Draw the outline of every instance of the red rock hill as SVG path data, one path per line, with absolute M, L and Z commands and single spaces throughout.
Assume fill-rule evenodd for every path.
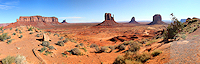
M 105 13 L 105 21 L 104 21 L 96 26 L 111 26 L 119 24 L 118 23 L 114 21 L 114 16 L 113 14 L 113 18 L 110 13 Z

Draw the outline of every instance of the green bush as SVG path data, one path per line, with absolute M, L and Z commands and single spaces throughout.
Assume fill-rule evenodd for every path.
M 115 50 L 115 47 L 114 46 L 110 46 L 108 47 L 112 50 L 111 51 Z
M 40 34 L 37 34 L 36 37 L 40 37 Z
M 16 35 L 16 33 L 11 34 L 14 35 Z
M 8 36 L 7 39 L 11 39 L 11 36 Z
M 47 47 L 51 50 L 56 49 L 52 46 Z
M 46 50 L 44 55 L 45 55 L 48 56 L 46 55 L 53 53 L 48 51 L 47 51 Z
M 120 51 L 123 50 L 125 50 L 126 46 L 125 48 L 125 45 L 121 44 L 122 45 L 118 45 L 120 46 L 118 47 Z
M 14 30 L 17 31 L 18 31 L 18 27 L 17 29 Z
M 125 60 L 124 62 L 125 58 L 121 55 L 119 55 L 115 60 L 113 64 L 125 64 Z
M 0 40 L 3 41 L 7 39 L 8 38 L 7 33 L 2 33 L 4 34 L 0 35 Z
M 3 30 L 3 25 L 0 29 L 1 30 Z
M 5 64 L 10 64 L 14 63 L 15 59 L 15 57 L 13 56 L 8 56 L 2 60 L 2 63 Z
M 160 50 L 155 50 L 152 52 L 152 56 L 156 56 L 162 53 L 162 51 Z
M 130 46 L 129 51 L 134 52 L 138 51 L 140 49 L 140 45 L 142 45 L 136 42 L 134 42 L 130 44 Z
M 9 44 L 13 41 L 11 40 L 9 40 L 8 39 L 7 44 Z
M 44 46 L 48 47 L 50 44 L 48 41 L 43 41 L 42 44 L 42 46 Z
M 12 27 L 9 29 L 12 30 Z
M 68 41 L 68 39 L 63 40 L 64 43 L 67 43 Z
M 55 35 L 53 36 L 57 35 L 59 38 L 59 34 L 55 33 L 57 34 L 53 34 Z
M 144 54 L 136 54 L 136 56 L 134 58 L 137 60 L 135 61 L 143 62 L 143 63 L 147 61 L 149 59 L 150 59 L 151 56 L 147 53 L 142 53 Z
M 29 31 L 33 31 L 33 28 L 31 27 L 27 30 Z
M 28 33 L 31 34 L 33 34 L 33 32 Z
M 62 46 L 64 46 L 64 42 L 63 41 L 59 41 L 58 40 L 57 45 Z
M 15 59 L 15 63 L 18 64 L 27 64 L 26 57 L 21 55 L 17 55 Z
M 173 39 L 174 39 L 174 36 L 180 32 L 182 31 L 180 30 L 182 30 L 184 26 L 182 22 L 181 24 L 180 20 L 179 22 L 177 18 L 172 15 L 173 19 L 172 17 L 173 24 L 172 22 L 169 26 L 168 24 L 167 30 L 165 30 L 163 34 L 164 34 L 164 40 Z
M 48 49 L 44 46 L 45 47 L 41 48 L 40 52 L 42 52 Z
M 60 40 L 61 40 L 65 37 L 61 37 Z
M 77 55 L 81 55 L 81 52 L 79 48 L 75 48 L 71 50 L 72 54 Z

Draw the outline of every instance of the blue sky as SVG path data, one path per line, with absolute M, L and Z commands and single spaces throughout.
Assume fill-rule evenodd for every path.
M 191 17 L 195 17 L 199 18 L 200 16 L 200 8 L 199 0 L 0 0 L 0 23 L 7 23 L 16 22 L 16 18 L 17 19 L 21 16 L 30 16 L 39 15 L 47 17 L 51 17 L 54 16 L 58 18 L 60 23 L 64 19 L 65 19 L 70 23 L 76 23 L 97 22 L 102 22 L 104 19 L 104 14 L 108 12 L 109 13 L 114 14 L 114 19 L 117 21 L 130 21 L 133 16 L 135 17 L 136 21 L 152 21 L 153 19 L 153 15 L 156 14 L 161 14 L 162 18 L 162 20 L 170 20 L 170 14 L 173 13 L 179 20 L 185 18 Z

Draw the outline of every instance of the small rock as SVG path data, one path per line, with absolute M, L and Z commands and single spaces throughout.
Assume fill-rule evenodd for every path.
M 17 47 L 15 48 L 19 49 L 21 48 Z

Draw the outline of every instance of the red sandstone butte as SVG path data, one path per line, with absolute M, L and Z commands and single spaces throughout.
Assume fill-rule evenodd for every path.
M 164 22 L 163 23 L 162 18 L 160 14 L 155 14 L 153 17 L 153 21 L 147 25 L 149 25 L 162 24 L 168 24 Z
M 114 16 L 113 14 L 113 18 L 110 13 L 105 13 L 105 21 L 104 21 L 96 26 L 111 26 L 119 24 L 118 23 L 114 21 Z
M 19 26 L 29 26 L 29 25 L 37 27 L 47 27 L 48 25 L 48 27 L 60 24 L 62 24 L 58 22 L 58 18 L 54 17 L 49 17 L 35 16 L 20 16 L 18 20 L 17 18 L 17 22 L 9 24 L 9 25 L 4 28 L 9 28 Z
M 135 24 L 139 24 L 139 23 L 135 21 L 135 17 L 132 17 L 131 21 L 128 23 Z

